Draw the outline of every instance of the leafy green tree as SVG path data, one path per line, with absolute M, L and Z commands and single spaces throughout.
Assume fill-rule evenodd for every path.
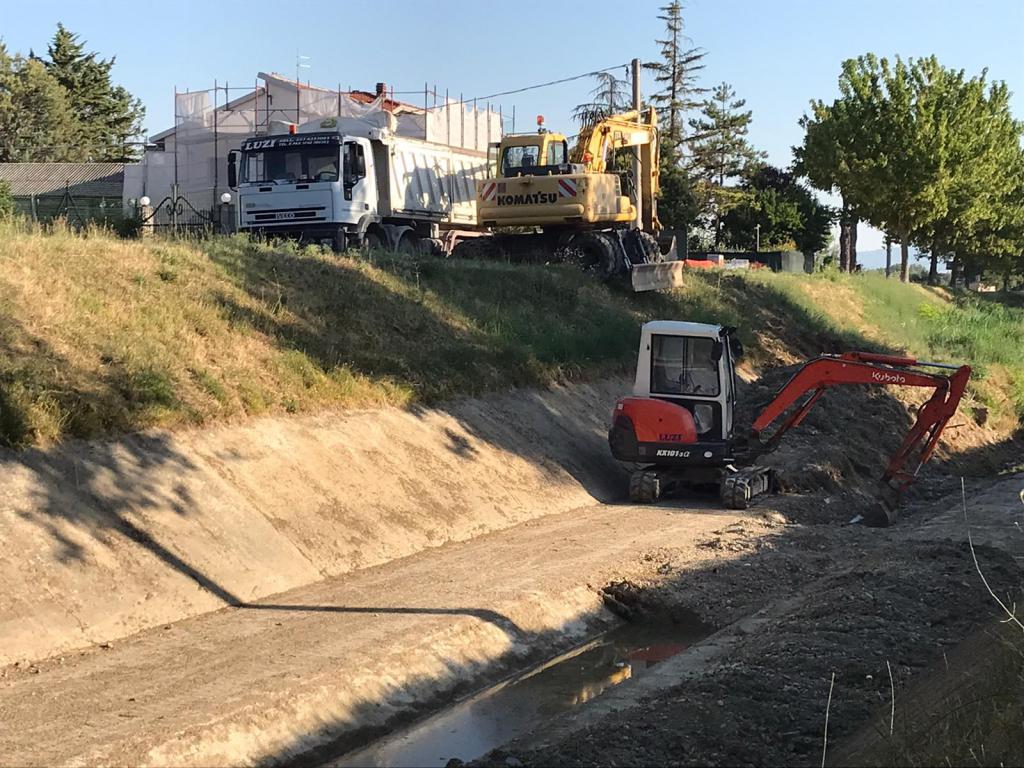
M 812 254 L 826 249 L 831 237 L 831 226 L 836 214 L 830 207 L 821 204 L 811 192 L 798 182 L 793 174 L 769 165 L 752 167 L 745 176 L 742 186 L 749 194 L 745 200 L 725 215 L 723 223 L 724 237 L 727 243 L 737 248 L 752 250 L 759 244 L 762 249 L 795 249 Z
M 82 158 L 75 137 L 75 121 L 68 102 L 66 92 L 39 61 L 18 55 L 10 56 L 0 43 L 0 162 L 39 162 L 76 161 Z
M 141 137 L 144 111 L 140 101 L 122 87 L 111 83 L 111 71 L 116 58 L 102 59 L 94 52 L 86 52 L 84 42 L 59 23 L 57 30 L 49 46 L 46 67 L 60 85 L 66 90 L 77 124 L 77 140 L 88 162 L 120 162 L 136 159 L 138 152 L 135 142 Z
M 894 63 L 870 55 L 859 58 L 851 76 L 872 96 L 878 115 L 876 124 L 881 137 L 880 150 L 869 170 L 869 178 L 877 186 L 864 204 L 867 218 L 877 228 L 896 233 L 901 245 L 901 282 L 909 280 L 909 247 L 912 236 L 946 213 L 948 201 L 946 193 L 949 178 L 942 147 L 937 144 L 939 131 L 945 117 L 942 107 L 944 84 L 930 85 L 944 76 L 934 59 L 905 62 L 897 56 Z
M 700 211 L 691 181 L 684 167 L 680 164 L 678 150 L 663 139 L 660 156 L 660 176 L 661 194 L 658 203 L 658 217 L 666 228 L 691 231 L 698 218 Z
M 841 97 L 829 105 L 813 101 L 811 115 L 802 121 L 806 131 L 803 146 L 796 150 L 798 166 L 818 188 L 840 190 L 846 210 L 901 241 L 901 281 L 909 279 L 909 246 L 911 242 L 931 252 L 930 278 L 936 280 L 939 254 L 952 253 L 977 263 L 981 253 L 1004 254 L 1012 261 L 1015 251 L 1016 190 L 1019 176 L 1015 159 L 1020 156 L 1021 125 L 1010 116 L 1007 91 L 1002 83 L 986 87 L 985 74 L 968 80 L 962 72 L 943 68 L 934 57 L 889 61 L 871 54 L 844 61 L 839 82 Z
M 0 179 L 0 221 L 7 220 L 13 217 L 15 210 L 15 206 L 9 183 Z
M 662 14 L 658 18 L 666 24 L 666 38 L 656 41 L 661 49 L 661 61 L 645 63 L 645 67 L 656 72 L 655 81 L 662 87 L 651 96 L 651 100 L 658 110 L 663 136 L 668 147 L 682 151 L 686 139 L 686 114 L 701 107 L 707 89 L 697 86 L 699 73 L 704 69 L 705 50 L 692 46 L 692 41 L 685 36 L 681 1 L 674 0 L 661 8 Z
M 801 146 L 794 148 L 794 168 L 798 174 L 806 177 L 815 188 L 829 192 L 837 192 L 841 199 L 841 210 L 839 214 L 840 234 L 838 253 L 838 265 L 841 271 L 852 271 L 856 269 L 856 235 L 860 217 L 856 202 L 866 193 L 864 173 L 877 143 L 871 127 L 869 106 L 859 93 L 855 92 L 842 75 L 840 81 L 841 96 L 830 105 L 818 100 L 811 101 L 811 114 L 803 116 L 800 123 L 806 132 Z M 851 62 L 843 64 L 844 76 Z
M 718 247 L 722 241 L 722 222 L 725 215 L 744 200 L 748 193 L 742 188 L 730 183 L 739 178 L 751 164 L 759 162 L 764 155 L 753 148 L 747 137 L 753 112 L 743 109 L 746 101 L 736 98 L 735 92 L 729 84 L 723 82 L 713 90 L 712 94 L 703 104 L 701 117 L 690 120 L 690 125 L 696 134 L 691 144 L 689 168 L 695 180 L 695 189 L 708 227 L 714 234 L 714 247 Z
M 966 79 L 963 71 L 944 70 L 933 58 L 920 61 L 919 98 L 936 104 L 926 138 L 932 150 L 943 162 L 939 177 L 945 201 L 944 213 L 928 221 L 915 232 L 915 244 L 930 253 L 929 283 L 937 283 L 937 262 L 941 254 L 976 254 L 985 250 L 1012 253 L 1016 220 L 1020 211 L 1018 192 L 1024 173 L 1024 156 L 1020 144 L 1022 125 L 1011 116 L 1008 90 L 1005 83 L 986 84 L 986 71 L 977 77 Z
M 1024 152 L 1017 146 L 1015 157 L 1007 169 L 1014 176 L 1014 180 L 999 198 L 992 199 L 988 214 L 971 228 L 969 235 L 958 240 L 954 261 L 954 279 L 964 266 L 971 275 L 986 273 L 1001 278 L 1006 287 L 1012 275 L 1024 276 Z

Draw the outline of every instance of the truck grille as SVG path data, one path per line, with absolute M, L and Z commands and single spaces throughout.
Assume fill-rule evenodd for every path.
M 326 220 L 324 212 L 327 206 L 316 206 L 300 208 L 263 210 L 249 214 L 249 220 L 253 223 L 287 223 L 297 221 L 322 221 Z

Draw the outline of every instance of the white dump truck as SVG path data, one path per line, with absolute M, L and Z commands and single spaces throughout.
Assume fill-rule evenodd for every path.
M 395 120 L 388 112 L 364 118 L 329 118 L 290 128 L 289 133 L 255 136 L 244 141 L 240 150 L 230 153 L 228 160 L 229 185 L 237 190 L 236 209 L 238 231 L 296 237 L 312 242 L 328 243 L 337 250 L 364 245 L 408 252 L 451 248 L 457 232 L 477 228 L 475 183 L 488 177 L 487 153 L 429 142 L 395 133 Z

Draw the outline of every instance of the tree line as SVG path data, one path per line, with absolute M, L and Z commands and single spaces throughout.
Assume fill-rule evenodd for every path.
M 892 61 L 869 54 L 842 62 L 838 97 L 830 103 L 815 99 L 800 122 L 805 134 L 788 168 L 773 167 L 748 139 L 752 113 L 727 82 L 708 89 L 700 83 L 707 53 L 686 37 L 681 2 L 673 0 L 660 9 L 666 35 L 657 41 L 661 59 L 644 65 L 654 72 L 657 89 L 650 100 L 657 107 L 662 130 L 660 219 L 669 227 L 689 230 L 692 249 L 793 249 L 816 254 L 830 248 L 833 225 L 839 222 L 838 268 L 856 271 L 856 225 L 863 220 L 886 234 L 887 241 L 900 244 L 900 277 L 909 278 L 909 247 L 929 255 L 929 279 L 936 282 L 939 260 L 949 259 L 955 276 L 999 275 L 1005 280 L 1024 273 L 1024 126 L 1011 115 L 1006 83 L 945 68 L 933 57 Z M 628 108 L 626 83 L 605 72 L 588 103 L 578 106 L 575 117 L 583 121 Z M 837 209 L 821 203 L 812 189 L 838 194 L 841 204 Z
M 935 57 L 890 60 L 869 54 L 843 62 L 839 82 L 840 96 L 831 103 L 812 101 L 811 112 L 800 121 L 805 130 L 804 142 L 795 151 L 797 168 L 819 189 L 838 191 L 842 198 L 841 227 L 850 232 L 863 219 L 901 245 L 900 276 L 906 282 L 909 274 L 909 247 L 913 245 L 930 256 L 929 280 L 936 283 L 938 260 L 950 259 L 954 281 L 965 271 L 970 275 L 989 273 L 1008 281 L 1011 275 L 1024 273 L 1024 125 L 1010 113 L 1008 88 L 1004 82 L 989 82 L 985 71 L 975 77 L 941 66 Z M 841 240 L 840 262 L 845 269 L 856 267 L 855 238 Z
M 87 51 L 85 43 L 59 23 L 56 32 L 48 46 L 46 56 L 11 54 L 0 40 L 0 162 L 127 162 L 139 158 L 143 128 L 144 109 L 140 101 L 124 88 L 112 82 L 111 73 L 116 58 L 103 59 L 98 53 Z

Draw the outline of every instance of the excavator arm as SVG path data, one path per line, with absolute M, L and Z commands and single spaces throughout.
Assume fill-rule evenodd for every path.
M 758 453 L 773 449 L 789 429 L 798 426 L 827 389 L 841 385 L 860 384 L 909 386 L 935 389 L 933 395 L 919 408 L 915 422 L 897 450 L 892 456 L 881 479 L 885 512 L 889 516 L 898 496 L 916 477 L 920 469 L 932 456 L 944 427 L 957 409 L 971 374 L 971 367 L 922 362 L 912 358 L 861 352 L 851 352 L 836 356 L 823 356 L 806 363 L 787 383 L 764 409 L 751 426 Z M 914 366 L 950 369 L 954 372 L 948 376 L 914 370 Z M 796 408 L 769 436 L 765 437 L 766 430 L 791 408 Z
M 584 128 L 579 135 L 576 143 L 570 154 L 570 162 L 585 166 L 587 173 L 607 173 L 607 163 L 610 153 L 623 148 L 638 147 L 640 155 L 641 178 L 637 180 L 638 189 L 642 202 L 643 221 L 640 228 L 651 233 L 662 229 L 655 213 L 655 200 L 660 192 L 659 142 L 656 111 L 653 107 L 642 111 L 631 111 L 613 115 Z

